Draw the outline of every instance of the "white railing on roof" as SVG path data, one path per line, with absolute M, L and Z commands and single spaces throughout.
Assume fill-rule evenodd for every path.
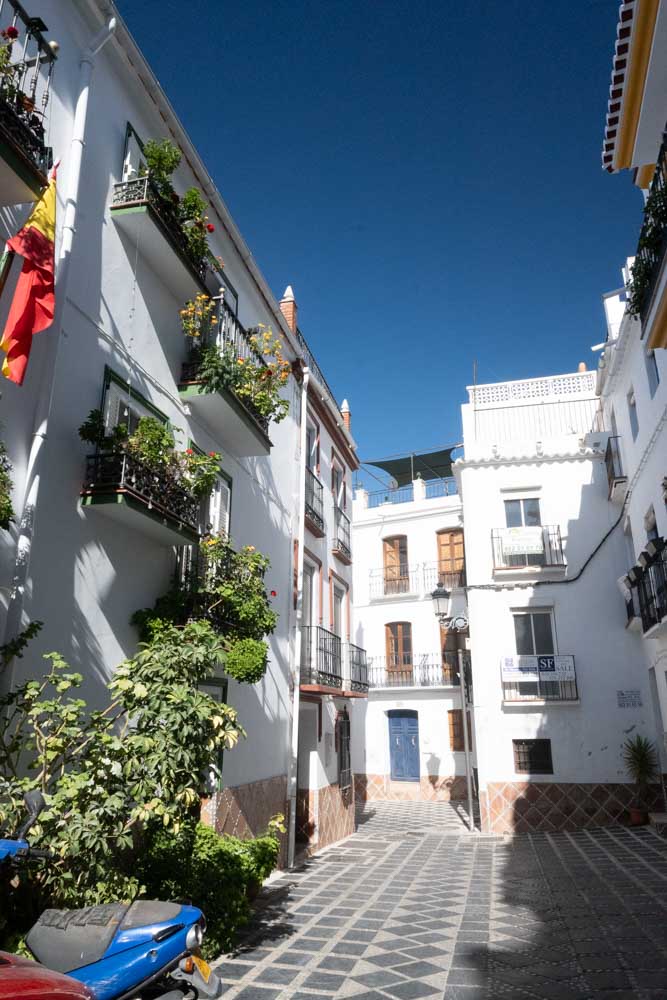
M 589 371 L 564 375 L 487 384 L 475 386 L 468 386 L 469 400 L 476 408 L 502 406 L 509 403 L 513 405 L 559 401 L 569 398 L 578 398 L 595 395 L 595 372 Z

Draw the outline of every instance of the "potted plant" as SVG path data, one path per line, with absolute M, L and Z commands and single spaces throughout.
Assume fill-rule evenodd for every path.
M 656 751 L 652 742 L 645 737 L 638 734 L 633 738 L 628 740 L 624 743 L 622 753 L 624 763 L 627 771 L 635 784 L 635 795 L 634 800 L 629 809 L 630 815 L 630 824 L 634 826 L 643 825 L 648 822 L 648 786 L 658 778 L 658 760 Z

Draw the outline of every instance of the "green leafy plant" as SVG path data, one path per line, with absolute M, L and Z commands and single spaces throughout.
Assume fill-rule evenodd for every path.
M 0 442 L 0 528 L 8 530 L 15 516 L 11 495 L 13 486 L 12 479 L 12 467 L 7 455 L 6 448 L 3 442 Z
M 0 671 L 5 669 L 11 663 L 14 658 L 22 658 L 25 649 L 29 643 L 41 630 L 43 626 L 43 622 L 37 620 L 32 622 L 13 639 L 4 644 L 0 645 Z
M 627 310 L 631 315 L 638 315 L 643 307 L 646 294 L 651 285 L 656 271 L 657 263 L 656 258 L 661 255 L 667 236 L 667 190 L 661 187 L 653 186 L 647 198 L 644 208 L 644 221 L 640 236 L 637 255 L 631 269 L 631 278 L 628 290 Z M 648 254 L 641 254 L 644 250 Z
M 150 139 L 143 146 L 143 155 L 146 165 L 142 173 L 148 173 L 158 193 L 165 201 L 172 203 L 179 198 L 175 193 L 171 180 L 173 174 L 180 164 L 182 156 L 180 149 L 166 138 L 161 140 Z
M 635 803 L 638 808 L 645 808 L 648 800 L 648 793 L 649 785 L 657 780 L 659 774 L 657 753 L 654 744 L 645 737 L 638 734 L 633 738 L 628 740 L 623 744 L 622 755 L 624 764 L 629 775 L 635 784 L 636 788 Z
M 268 657 L 268 647 L 264 641 L 252 638 L 243 638 L 231 643 L 228 648 L 225 667 L 226 673 L 238 681 L 252 684 L 258 682 L 264 675 L 266 670 Z

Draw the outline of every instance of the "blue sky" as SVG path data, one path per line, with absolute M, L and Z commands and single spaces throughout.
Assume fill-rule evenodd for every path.
M 299 323 L 339 400 L 348 397 L 361 458 L 372 458 L 459 441 L 461 407 L 476 359 L 479 383 L 573 371 L 580 360 L 595 363 L 589 347 L 605 338 L 601 294 L 619 285 L 619 266 L 634 249 L 641 218 L 641 198 L 628 175 L 609 176 L 600 169 L 600 154 L 619 0 L 577 0 L 573 3 L 515 0 L 403 0 L 314 3 L 306 0 L 232 3 L 191 0 L 186 8 L 175 0 L 120 0 L 119 7 L 202 155 L 277 298 L 291 282 L 299 305 Z

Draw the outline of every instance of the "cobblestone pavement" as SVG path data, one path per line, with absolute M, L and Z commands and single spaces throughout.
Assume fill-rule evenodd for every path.
M 239 952 L 221 960 L 221 972 L 227 984 L 226 1000 L 330 1000 L 346 997 L 368 1000 L 535 998 L 582 1000 L 589 998 L 660 1000 L 667 998 L 667 843 L 649 829 L 610 828 L 566 834 L 526 834 L 508 838 L 468 834 L 454 810 L 415 809 L 415 803 L 391 804 L 393 809 L 378 809 L 353 837 L 273 880 L 262 894 L 257 915 Z

